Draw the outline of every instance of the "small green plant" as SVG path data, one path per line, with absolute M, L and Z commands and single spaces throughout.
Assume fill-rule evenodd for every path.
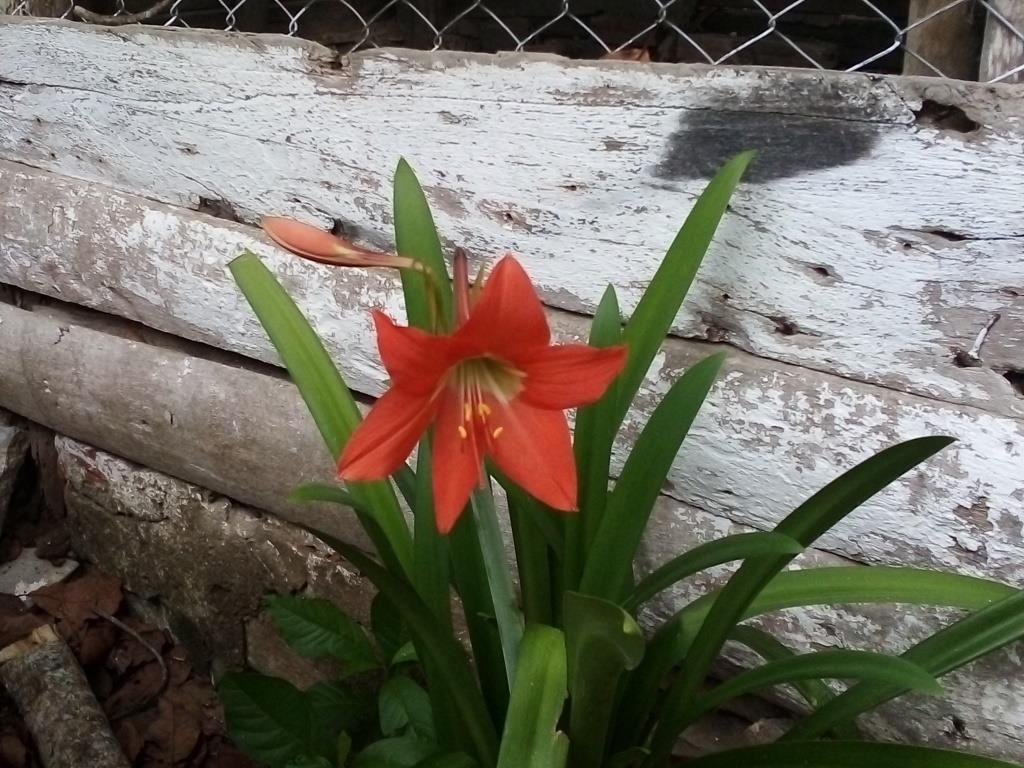
M 314 530 L 377 586 L 370 633 L 325 601 L 278 595 L 267 602 L 278 630 L 297 653 L 337 660 L 340 678 L 301 692 L 283 681 L 251 673 L 228 674 L 219 685 L 232 734 L 249 755 L 275 768 L 310 766 L 461 768 L 662 768 L 670 763 L 673 744 L 692 723 L 735 697 L 779 685 L 791 685 L 806 702 L 807 715 L 776 744 L 721 753 L 691 761 L 691 766 L 997 768 L 1008 763 L 959 753 L 858 740 L 857 716 L 908 691 L 939 693 L 937 678 L 1020 638 L 1024 632 L 1024 592 L 990 580 L 908 567 L 837 567 L 787 571 L 794 558 L 869 498 L 952 442 L 946 437 L 919 437 L 870 456 L 789 513 L 773 530 L 725 537 L 680 554 L 637 581 L 633 561 L 665 477 L 723 364 L 723 355 L 715 354 L 688 368 L 654 408 L 614 482 L 609 482 L 612 444 L 681 305 L 751 155 L 743 153 L 726 164 L 702 193 L 633 313 L 624 323 L 611 286 L 595 311 L 588 345 L 553 345 L 534 289 L 515 259 L 502 259 L 487 279 L 470 283 L 465 255 L 456 250 L 452 281 L 424 195 L 409 165 L 400 162 L 393 188 L 397 254 L 369 251 L 298 222 L 269 218 L 263 226 L 278 243 L 303 256 L 331 264 L 399 269 L 410 327 L 377 314 L 378 341 L 393 385 L 363 420 L 349 390 L 312 328 L 267 268 L 252 252 L 240 256 L 230 268 L 303 396 L 345 483 L 297 488 L 294 499 L 336 502 L 353 509 L 377 551 L 369 553 Z M 851 649 L 797 654 L 746 620 L 788 607 L 853 603 L 898 603 L 961 608 L 967 615 L 898 656 Z M 636 622 L 639 609 L 665 589 L 706 569 L 728 563 L 740 564 L 724 585 L 684 606 L 645 636 Z M 708 673 L 730 639 L 749 647 L 763 664 L 707 689 Z M 514 541 L 514 560 L 507 559 L 492 487 L 502 487 Z M 467 640 L 461 642 L 453 624 L 453 591 Z M 578 406 L 572 443 L 563 411 Z M 839 693 L 823 681 L 851 681 Z M 414 468 L 405 463 L 418 443 Z M 410 528 L 399 497 L 412 512 Z

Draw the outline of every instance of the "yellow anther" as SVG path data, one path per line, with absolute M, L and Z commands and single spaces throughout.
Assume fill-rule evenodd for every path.
M 492 438 L 496 439 L 500 437 L 504 430 L 504 427 L 498 427 L 492 431 Z
M 459 424 L 458 429 L 459 434 L 462 439 L 466 439 L 468 437 L 468 433 L 464 426 L 460 425 Z
M 479 403 L 477 409 L 479 416 L 483 418 L 491 414 L 492 410 L 486 403 Z
M 472 405 L 468 402 L 464 404 L 464 421 L 469 422 L 472 418 Z

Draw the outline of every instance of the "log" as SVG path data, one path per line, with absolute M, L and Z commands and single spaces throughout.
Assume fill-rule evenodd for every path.
M 1018 0 L 989 0 L 989 4 L 1003 19 L 997 18 L 995 13 L 989 12 L 986 22 L 982 46 L 979 79 L 983 82 L 1024 83 L 1024 4 Z
M 89 683 L 71 651 L 49 624 L 33 631 L 29 637 L 0 650 L 0 680 L 22 714 L 35 742 L 44 768 L 129 768 L 129 764 L 110 728 L 108 720 L 92 692 Z

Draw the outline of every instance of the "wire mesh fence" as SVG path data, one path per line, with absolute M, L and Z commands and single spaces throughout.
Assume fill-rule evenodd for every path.
M 575 57 L 721 64 L 794 66 L 838 70 L 914 74 L 998 82 L 1024 82 L 1024 0 L 633 0 L 317 0 L 157 0 L 85 0 L 13 0 L 15 14 L 60 16 L 107 24 L 143 22 L 168 26 L 216 28 L 232 31 L 275 32 L 316 40 L 346 53 L 370 47 L 401 46 L 433 50 L 544 51 Z

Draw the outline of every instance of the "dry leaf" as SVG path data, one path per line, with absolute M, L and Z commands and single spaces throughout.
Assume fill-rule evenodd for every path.
M 651 60 L 649 49 L 645 48 L 626 48 L 609 52 L 601 57 L 604 60 L 615 60 L 639 62 L 649 63 Z
M 35 604 L 43 610 L 67 624 L 66 629 L 72 632 L 81 627 L 88 619 L 97 617 L 101 614 L 113 615 L 119 609 L 122 599 L 121 585 L 119 580 L 96 571 L 90 570 L 81 577 L 70 581 L 48 586 L 35 591 L 30 596 Z
M 144 665 L 135 670 L 124 682 L 107 700 L 104 704 L 104 708 L 111 720 L 115 720 L 137 711 L 152 701 L 155 696 L 159 694 L 164 684 L 164 674 L 160 665 L 155 661 Z

